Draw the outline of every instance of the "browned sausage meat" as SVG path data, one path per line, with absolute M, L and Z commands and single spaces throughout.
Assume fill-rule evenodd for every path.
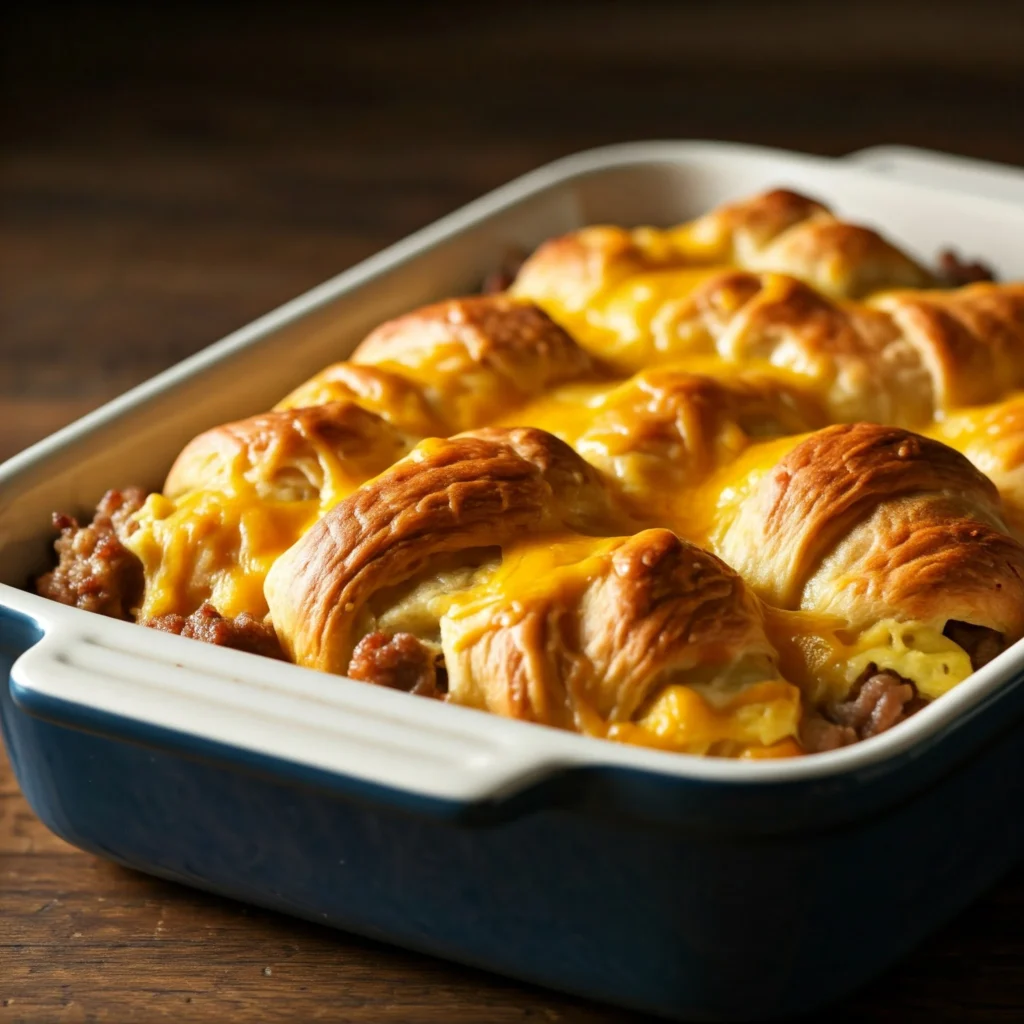
M 166 615 L 147 620 L 143 624 L 149 627 L 207 643 L 283 660 L 284 656 L 273 627 L 244 612 L 233 619 L 223 618 L 212 605 L 206 603 L 188 616 Z
M 90 523 L 84 527 L 72 516 L 54 513 L 53 522 L 60 535 L 54 546 L 58 559 L 58 566 L 38 579 L 37 590 L 43 596 L 59 602 L 120 619 L 132 619 L 134 608 L 141 598 L 144 584 L 142 563 L 120 542 L 131 530 L 130 518 L 143 504 L 146 494 L 142 488 L 130 487 L 123 490 L 110 490 L 103 496 Z

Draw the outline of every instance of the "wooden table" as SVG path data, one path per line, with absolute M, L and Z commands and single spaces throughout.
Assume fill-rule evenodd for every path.
M 4 74 L 0 238 L 0 458 L 7 455 L 375 250 L 520 172 L 570 151 L 627 138 L 715 136 L 835 155 L 874 143 L 898 141 L 1024 164 L 1024 18 L 1021 6 L 977 0 L 969 5 L 895 1 L 855 5 L 791 4 L 785 18 L 770 4 L 546 6 L 544 15 L 501 5 L 429 6 L 414 14 L 380 3 L 356 17 L 288 9 L 288 17 L 255 6 L 224 14 L 185 9 L 166 19 L 132 10 L 23 11 L 0 30 Z M 58 841 L 31 815 L 0 753 L 0 1022 L 114 1020 L 619 1021 L 620 1013 L 219 900 L 110 866 Z M 1024 1020 L 1024 871 L 1018 870 L 979 904 L 829 1020 Z

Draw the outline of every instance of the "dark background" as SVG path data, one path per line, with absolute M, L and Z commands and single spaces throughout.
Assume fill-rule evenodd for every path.
M 22 5 L 0 14 L 0 459 L 399 237 L 523 171 L 581 148 L 636 138 L 717 138 L 837 155 L 877 143 L 906 143 L 1024 165 L 1024 3 L 871 2 L 821 3 L 367 4 L 357 8 L 239 5 L 157 11 L 107 5 Z M 368 1021 L 611 1021 L 622 1016 L 560 997 L 260 913 L 118 870 L 65 847 L 31 817 L 0 754 L 0 1020 L 259 1019 L 313 1018 Z M 832 1019 L 1018 1021 L 1024 1016 L 1024 876 L 1021 871 Z

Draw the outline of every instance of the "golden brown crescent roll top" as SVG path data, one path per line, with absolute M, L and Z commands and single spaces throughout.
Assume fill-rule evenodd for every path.
M 482 426 L 528 399 L 562 383 L 597 376 L 600 371 L 588 354 L 536 305 L 504 295 L 491 295 L 450 300 L 427 306 L 379 326 L 360 344 L 349 361 L 329 366 L 283 399 L 278 408 L 318 404 L 322 401 L 346 397 L 384 417 L 401 430 L 421 436 L 444 436 Z
M 281 500 L 318 500 L 325 489 L 351 488 L 395 462 L 411 449 L 413 441 L 378 416 L 349 401 L 338 401 L 315 407 L 270 412 L 214 428 L 198 436 L 182 450 L 168 474 L 162 493 L 172 499 L 199 488 L 229 492 L 250 485 L 260 497 Z
M 608 492 L 603 478 L 568 445 L 547 432 L 530 427 L 486 427 L 455 437 L 452 441 L 468 440 L 507 447 L 539 472 L 549 490 L 549 510 L 556 520 L 581 533 L 604 533 L 609 525 L 624 523 L 623 514 Z
M 342 401 L 354 403 L 379 416 L 403 432 L 419 438 L 445 434 L 445 426 L 431 408 L 418 384 L 414 381 L 375 366 L 360 366 L 347 362 L 339 362 L 329 366 L 289 394 L 275 406 L 277 410 L 312 407 Z
M 590 350 L 626 368 L 638 369 L 657 354 L 661 309 L 679 302 L 709 277 L 732 268 L 789 275 L 807 283 L 825 295 L 840 299 L 860 298 L 883 288 L 929 288 L 939 283 L 931 274 L 875 232 L 840 220 L 815 201 L 785 190 L 775 190 L 720 208 L 692 222 L 665 231 L 646 227 L 631 230 L 610 226 L 589 227 L 545 243 L 524 263 L 511 289 L 513 294 L 538 303 Z
M 886 312 L 906 340 L 914 345 L 931 378 L 935 411 L 949 410 L 960 406 L 992 401 L 1012 390 L 1024 386 L 1024 284 L 979 283 L 946 292 L 898 292 L 872 300 L 872 307 Z
M 569 311 L 579 310 L 599 289 L 633 274 L 679 267 L 714 266 L 791 274 L 836 297 L 857 298 L 883 288 L 923 288 L 938 284 L 934 276 L 873 230 L 840 220 L 821 204 L 805 196 L 779 188 L 723 206 L 691 222 L 666 230 L 643 227 L 631 230 L 605 225 L 588 227 L 545 243 L 525 262 L 516 279 L 514 292 L 539 300 L 552 299 Z
M 934 408 L 932 378 L 918 348 L 903 332 L 887 311 L 862 304 L 839 304 L 795 277 L 772 273 L 721 270 L 680 281 L 678 272 L 658 278 L 637 277 L 617 288 L 602 308 L 600 300 L 588 308 L 576 335 L 585 343 L 590 332 L 591 348 L 624 372 L 714 355 L 736 365 L 764 362 L 804 377 L 833 420 L 847 422 L 863 419 L 912 425 L 929 420 Z
M 302 539 L 279 559 L 268 576 L 265 590 L 273 621 L 285 648 L 298 663 L 333 672 L 344 672 L 351 657 L 359 621 L 366 621 L 366 603 L 381 589 L 395 588 L 424 573 L 445 556 L 469 554 L 497 546 L 520 534 L 562 528 L 585 532 L 610 532 L 621 520 L 595 470 L 555 437 L 533 429 L 491 429 L 447 440 L 431 439 L 420 444 L 411 454 L 332 509 Z
M 895 292 L 877 296 L 867 303 L 835 302 L 795 277 L 778 274 L 728 271 L 716 273 L 675 295 L 646 283 L 642 302 L 635 294 L 614 313 L 616 340 L 607 342 L 611 359 L 624 369 L 682 361 L 712 355 L 739 366 L 763 362 L 803 377 L 835 422 L 864 420 L 917 427 L 955 406 L 989 400 L 1024 385 L 1024 285 L 983 283 L 948 292 Z
M 480 426 L 516 405 L 559 384 L 595 375 L 595 366 L 584 350 L 537 306 L 502 294 L 445 301 L 429 306 L 385 324 L 369 335 L 352 355 L 353 364 L 378 367 L 416 381 L 432 410 L 450 434 Z
M 716 377 L 673 368 L 644 371 L 610 392 L 605 400 L 592 411 L 574 446 L 606 471 L 629 479 L 632 470 L 640 470 L 639 459 L 647 459 L 651 473 L 679 475 L 694 484 L 710 471 L 732 459 L 754 439 L 804 433 L 825 422 L 824 414 L 806 392 L 771 375 L 751 371 Z
M 632 276 L 671 269 L 746 267 L 786 230 L 815 217 L 830 217 L 826 208 L 808 198 L 785 190 L 775 190 L 738 203 L 730 204 L 677 228 L 665 230 L 643 227 L 631 230 L 611 225 L 590 226 L 543 243 L 521 267 L 514 284 L 514 293 L 553 307 L 555 313 L 579 313 L 598 293 Z M 678 283 L 697 282 L 702 278 L 680 278 Z
M 774 650 L 765 635 L 761 606 L 736 574 L 716 558 L 660 528 L 609 540 L 563 536 L 512 544 L 486 578 L 457 597 L 440 621 L 450 700 L 509 716 L 616 738 L 626 738 L 696 753 L 721 753 L 768 746 L 796 735 L 800 711 L 799 691 L 779 678 Z
M 629 278 L 652 271 L 692 266 L 686 254 L 672 248 L 662 233 L 651 231 L 631 231 L 617 226 L 596 225 L 544 242 L 521 266 L 511 288 L 511 294 L 537 303 L 561 323 L 575 326 L 575 318 L 602 292 Z
M 859 424 L 828 427 L 807 437 L 764 473 L 739 504 L 735 515 L 721 525 L 715 547 L 767 601 L 783 608 L 798 608 L 840 616 L 856 628 L 888 618 L 929 623 L 941 631 L 949 619 L 987 627 L 1014 641 L 1024 633 L 1024 550 L 1009 534 L 1001 519 L 997 489 L 960 454 L 937 442 L 896 428 Z
M 785 189 L 774 189 L 723 205 L 681 227 L 699 250 L 713 257 L 716 262 L 733 262 L 746 256 L 762 252 L 788 230 L 815 220 L 833 220 L 832 214 L 827 207 L 807 196 Z
M 556 390 L 506 417 L 506 422 L 542 427 L 558 435 L 617 484 L 643 521 L 677 524 L 677 512 L 688 504 L 683 490 L 701 482 L 711 472 L 729 462 L 752 443 L 760 439 L 806 432 L 828 422 L 821 408 L 796 377 L 770 370 L 741 370 L 716 363 L 706 374 L 672 366 L 645 371 L 620 384 L 572 385 Z
M 906 424 L 918 423 L 930 417 L 933 409 L 932 382 L 916 348 L 904 337 L 886 314 L 858 304 L 839 305 L 795 278 L 773 274 L 749 274 L 738 272 L 711 279 L 660 321 L 665 352 L 710 351 L 731 362 L 764 361 L 803 376 L 826 407 L 831 418 L 845 423 L 859 419 Z
M 820 203 L 789 190 L 777 189 L 720 208 L 674 231 L 681 243 L 701 254 L 706 261 L 732 265 L 756 271 L 773 271 L 801 278 L 825 293 L 840 298 L 859 298 L 879 289 L 896 287 L 923 288 L 937 283 L 931 274 L 873 230 L 840 220 Z

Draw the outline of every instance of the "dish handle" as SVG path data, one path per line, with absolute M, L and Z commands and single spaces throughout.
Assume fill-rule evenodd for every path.
M 16 707 L 32 716 L 113 739 L 258 770 L 445 817 L 467 818 L 497 807 L 575 761 L 572 751 L 560 750 L 559 737 L 500 720 L 485 713 L 430 700 L 115 621 L 78 613 L 50 624 L 41 639 L 15 661 L 10 674 L 10 693 Z

